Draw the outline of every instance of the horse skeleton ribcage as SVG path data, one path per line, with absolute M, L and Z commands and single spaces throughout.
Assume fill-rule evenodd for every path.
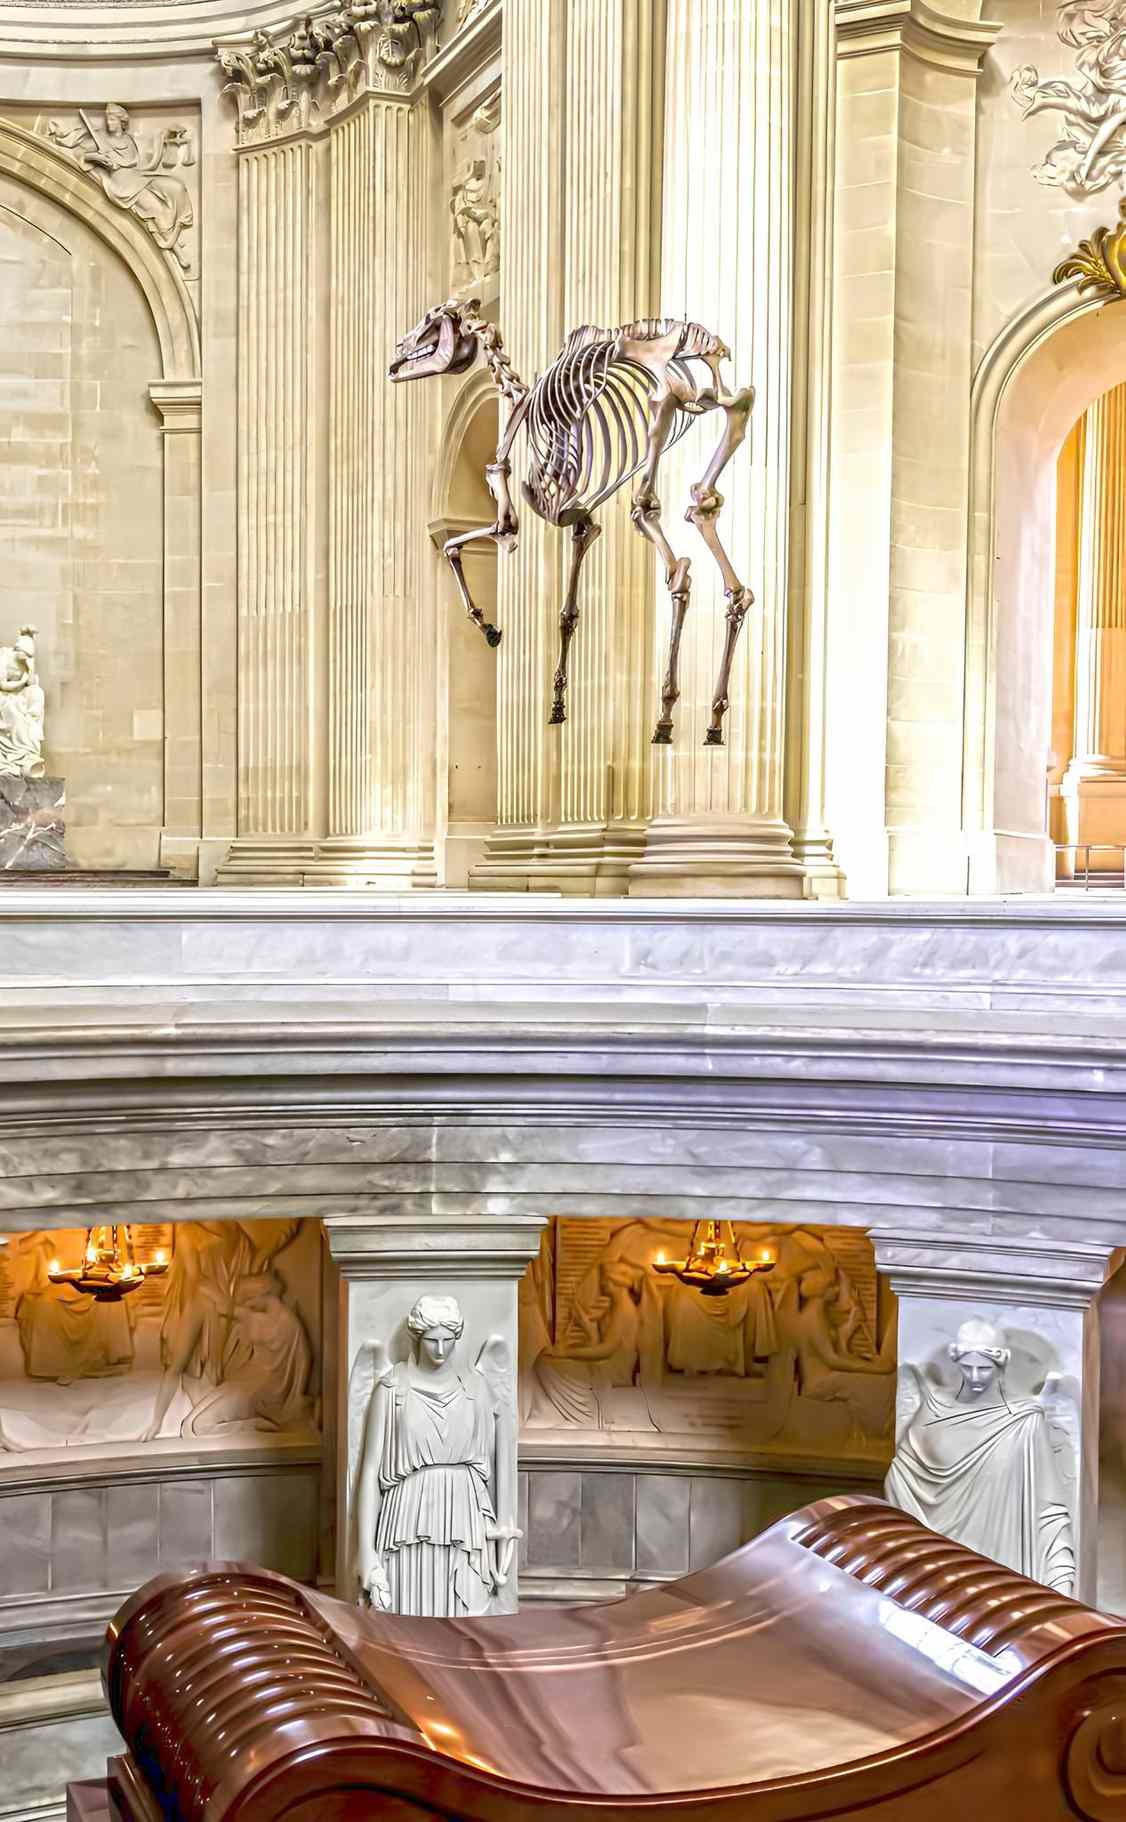
M 648 400 L 658 384 L 648 369 L 614 355 L 617 336 L 589 325 L 572 332 L 559 356 L 537 381 L 530 396 L 525 422 L 530 446 L 529 471 L 523 487 L 524 496 L 536 512 L 550 523 L 565 523 L 580 514 L 589 514 L 641 469 L 645 462 L 650 418 Z M 667 365 L 685 385 L 688 398 L 696 392 L 684 359 L 677 355 Z M 665 447 L 680 439 L 693 419 L 679 408 Z

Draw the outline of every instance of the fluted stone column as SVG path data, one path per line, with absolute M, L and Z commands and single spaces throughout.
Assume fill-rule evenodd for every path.
M 641 853 L 651 794 L 648 744 L 656 711 L 651 653 L 655 568 L 652 552 L 631 525 L 624 496 L 598 513 L 601 535 L 584 562 L 564 725 L 546 726 L 570 549 L 568 539 L 523 508 L 519 552 L 500 566 L 499 775 L 498 827 L 471 882 L 476 889 L 550 889 L 584 894 L 625 893 L 629 864 Z M 596 8 L 555 0 L 525 0 L 506 13 L 504 75 L 506 136 L 502 294 L 517 367 L 528 380 L 556 355 L 566 332 L 583 322 L 612 327 L 655 311 L 663 7 L 652 0 L 610 0 Z
M 430 302 L 428 223 L 434 188 L 432 122 L 414 87 L 423 44 L 384 30 L 374 15 L 322 19 L 315 44 L 304 21 L 281 26 L 266 40 L 228 40 L 219 54 L 239 111 L 240 203 L 239 578 L 239 835 L 219 876 L 226 884 L 359 885 L 390 890 L 436 885 L 435 601 L 423 573 L 428 476 L 436 435 L 437 388 L 390 386 L 385 375 L 390 352 Z
M 1126 504 L 1122 495 L 1126 474 L 1126 384 L 1108 392 L 1091 404 L 1085 418 L 1081 469 L 1076 629 L 1074 753 L 1061 784 L 1067 842 L 1082 845 L 1074 860 L 1081 869 L 1085 863 L 1084 844 L 1126 842 Z M 1121 868 L 1122 852 L 1104 849 L 1090 853 L 1092 871 Z
M 362 1350 L 367 1343 L 380 1342 L 393 1359 L 404 1359 L 408 1341 L 403 1324 L 413 1304 L 423 1293 L 455 1297 L 466 1325 L 458 1347 L 464 1369 L 472 1370 L 483 1344 L 497 1336 L 507 1356 L 508 1391 L 515 1412 L 517 1383 L 517 1299 L 520 1280 L 539 1248 L 544 1219 L 537 1215 L 447 1217 L 418 1212 L 400 1216 L 358 1213 L 324 1218 L 330 1252 L 339 1272 L 335 1356 L 337 1377 L 334 1406 L 330 1412 L 331 1391 L 326 1383 L 326 1431 L 335 1443 L 337 1466 L 336 1525 L 338 1591 L 344 1599 L 353 1597 L 352 1567 L 355 1539 L 353 1496 L 365 1414 Z M 518 1602 L 515 1558 L 511 1576 L 496 1604 L 497 1611 L 512 1611 Z M 509 1468 L 512 1487 L 516 1481 L 515 1431 Z
M 703 746 L 725 628 L 720 574 L 699 537 L 682 522 L 690 484 L 702 474 L 723 428 L 719 413 L 704 418 L 663 464 L 659 488 L 678 551 L 693 559 L 693 592 L 682 648 L 682 680 L 674 746 L 654 749 L 654 809 L 643 858 L 631 871 L 631 893 L 797 896 L 803 884 L 783 812 L 783 760 L 788 551 L 794 206 L 796 15 L 793 0 L 668 0 L 662 236 L 662 312 L 698 321 L 721 335 L 732 349 L 731 374 L 740 385 L 754 384 L 757 399 L 747 440 L 717 483 L 727 502 L 717 526 L 739 574 L 757 596 L 736 648 L 723 748 Z M 662 650 L 666 629 L 662 613 L 655 643 Z
M 871 1229 L 878 1269 L 886 1275 L 898 1299 L 898 1357 L 900 1374 L 944 1375 L 952 1391 L 958 1382 L 946 1351 L 963 1323 L 977 1317 L 1000 1329 L 1013 1354 L 1005 1373 L 1006 1395 L 1016 1398 L 1038 1395 L 1049 1375 L 1058 1376 L 1048 1393 L 1053 1449 L 1074 1525 L 1079 1599 L 1095 1603 L 1098 1585 L 1099 1433 L 1099 1359 L 1098 1296 L 1115 1258 L 1114 1249 L 1079 1241 L 1066 1249 L 1043 1242 L 959 1234 L 954 1242 L 893 1231 L 890 1220 L 887 1229 Z

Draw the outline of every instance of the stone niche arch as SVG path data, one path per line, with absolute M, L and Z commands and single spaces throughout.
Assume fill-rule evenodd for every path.
M 976 374 L 971 427 L 970 556 L 967 597 L 963 801 L 971 892 L 1050 891 L 1054 881 L 1054 856 L 1046 821 L 1046 757 L 1050 747 L 1056 470 L 1060 450 L 1073 425 L 1096 397 L 1126 379 L 1126 308 L 1059 288 L 1040 296 L 1006 328 L 987 352 Z
M 201 611 L 201 456 L 202 373 L 200 332 L 193 298 L 179 268 L 130 213 L 107 200 L 100 184 L 58 148 L 13 121 L 0 118 L 0 180 L 9 179 L 11 193 L 28 197 L 25 221 L 31 229 L 64 235 L 67 218 L 79 224 L 89 246 L 99 242 L 110 262 L 126 274 L 152 324 L 155 343 L 151 371 L 141 359 L 129 369 L 140 383 L 139 411 L 146 394 L 156 415 L 160 437 L 159 485 L 163 523 L 153 542 L 158 614 L 159 718 L 150 709 L 133 734 L 159 748 L 152 793 L 153 809 L 143 828 L 113 836 L 113 816 L 107 818 L 104 837 L 90 849 L 92 865 L 170 865 L 194 875 L 202 830 Z
M 447 735 L 445 778 L 438 778 L 446 799 L 445 885 L 465 889 L 471 871 L 497 821 L 497 657 L 465 614 L 441 546 L 447 537 L 493 521 L 494 506 L 484 476 L 485 464 L 494 458 L 497 440 L 499 397 L 487 371 L 473 370 L 454 396 L 443 427 L 431 499 L 430 533 L 434 548 L 439 625 L 446 629 L 438 649 L 444 656 L 439 688 L 445 694 Z M 496 620 L 499 552 L 489 539 L 468 545 L 463 559 L 470 590 L 488 620 Z

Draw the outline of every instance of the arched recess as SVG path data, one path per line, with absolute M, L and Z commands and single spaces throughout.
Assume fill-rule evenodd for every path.
M 441 546 L 448 537 L 493 522 L 493 503 L 483 472 L 496 451 L 499 397 L 486 370 L 474 370 L 458 390 L 449 409 L 440 442 L 431 501 L 430 534 L 435 547 L 439 621 L 447 630 L 440 644 L 439 688 L 445 703 L 446 777 L 445 885 L 465 889 L 471 871 L 495 825 L 497 812 L 497 656 L 465 614 Z M 487 620 L 496 620 L 498 551 L 490 539 L 468 544 L 463 559 L 468 586 Z
M 202 831 L 201 423 L 202 419 L 201 339 L 194 304 L 181 271 L 129 211 L 110 202 L 99 183 L 56 147 L 12 121 L 0 119 L 0 175 L 81 222 L 127 270 L 153 319 L 160 369 L 148 375 L 148 393 L 162 429 L 163 508 L 162 597 L 164 686 L 162 728 L 164 787 L 158 850 L 153 859 L 194 876 Z
M 162 358 L 162 378 L 165 382 L 198 380 L 201 372 L 200 335 L 191 298 L 179 269 L 128 211 L 110 203 L 97 182 L 54 146 L 12 122 L 0 118 L 0 170 L 82 219 L 124 261 L 144 294 L 155 325 Z
M 1080 296 L 1071 288 L 1058 287 L 1038 297 L 1006 327 L 984 356 L 976 376 L 972 404 L 963 797 L 971 892 L 1050 890 L 1055 870 L 1046 823 L 1046 766 L 1051 720 L 1053 585 L 1056 465 L 1063 440 L 1094 398 L 1126 378 L 1126 307 Z

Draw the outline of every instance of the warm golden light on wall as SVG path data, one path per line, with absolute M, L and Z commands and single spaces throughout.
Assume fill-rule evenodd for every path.
M 657 1255 L 653 1267 L 656 1273 L 671 1275 L 705 1295 L 716 1296 L 723 1295 L 757 1275 L 772 1271 L 775 1262 L 769 1247 L 761 1247 L 758 1259 L 746 1261 L 738 1252 L 731 1222 L 704 1218 L 695 1224 L 687 1258 L 678 1262 L 668 1261 L 662 1252 Z
M 52 1284 L 68 1285 L 101 1301 L 117 1301 L 143 1284 L 147 1278 L 161 1275 L 168 1270 L 168 1256 L 162 1251 L 157 1253 L 152 1261 L 138 1262 L 135 1257 L 131 1233 L 128 1225 L 112 1225 L 90 1226 L 86 1231 L 81 1265 L 64 1268 L 57 1258 L 49 1263 L 47 1275 Z

